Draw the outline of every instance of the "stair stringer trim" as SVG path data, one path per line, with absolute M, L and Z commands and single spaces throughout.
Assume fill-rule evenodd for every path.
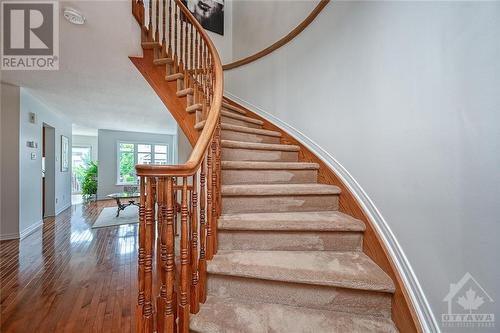
M 414 312 L 418 319 L 420 326 L 416 329 L 424 332 L 441 333 L 440 328 L 415 273 L 395 236 L 382 215 L 373 202 L 352 175 L 329 153 L 307 136 L 297 129 L 268 112 L 237 96 L 225 90 L 224 94 L 238 104 L 266 120 L 291 136 L 299 142 L 330 168 L 349 190 L 361 208 L 378 235 L 389 256 L 388 260 L 396 270 L 393 273 L 404 283 L 401 287 L 412 303 Z M 396 286 L 400 281 L 395 281 Z

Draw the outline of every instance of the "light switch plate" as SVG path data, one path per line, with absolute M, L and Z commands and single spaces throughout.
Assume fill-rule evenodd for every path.
M 35 124 L 36 124 L 36 114 L 32 112 L 30 112 L 29 115 L 29 119 L 30 123 Z
M 31 155 L 31 160 L 35 160 L 36 158 L 36 153 L 32 152 Z
M 34 141 L 27 141 L 26 143 L 27 147 L 32 148 L 38 148 L 38 143 Z

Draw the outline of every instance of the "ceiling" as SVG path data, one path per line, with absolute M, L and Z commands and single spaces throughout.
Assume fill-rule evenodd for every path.
M 80 11 L 87 19 L 86 24 L 79 26 L 71 24 L 60 14 L 60 66 L 58 71 L 2 71 L 1 76 L 2 81 L 31 89 L 30 93 L 40 99 L 57 113 L 67 115 L 78 128 L 107 129 L 171 134 L 176 133 L 177 124 L 162 102 L 128 58 L 128 56 L 139 56 L 143 53 L 140 44 L 140 29 L 131 13 L 131 1 L 88 1 L 60 2 L 60 11 L 66 7 L 72 7 Z

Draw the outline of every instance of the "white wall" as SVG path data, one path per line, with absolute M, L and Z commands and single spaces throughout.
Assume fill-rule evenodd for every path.
M 65 117 L 56 114 L 33 96 L 28 89 L 13 86 L 2 83 L 1 138 L 2 147 L 1 196 L 1 214 L 2 218 L 0 234 L 0 238 L 14 238 L 23 237 L 40 225 L 42 221 L 42 128 L 44 123 L 54 128 L 52 139 L 55 143 L 51 155 L 54 161 L 48 160 L 47 165 L 55 165 L 52 179 L 53 187 L 49 186 L 48 196 L 53 196 L 55 204 L 47 213 L 55 215 L 70 206 L 71 176 L 71 170 L 64 172 L 60 172 L 60 138 L 62 134 L 71 139 L 71 124 Z M 36 123 L 32 124 L 29 120 L 29 112 L 36 113 Z M 30 149 L 27 145 L 27 141 L 34 141 L 39 147 Z M 30 157 L 34 152 L 34 158 Z
M 436 317 L 447 310 L 443 300 L 451 284 L 456 282 L 469 271 L 494 298 L 497 317 L 500 313 L 500 269 L 498 263 L 500 224 L 500 38 L 500 2 L 331 2 L 311 26 L 288 45 L 263 59 L 237 70 L 226 72 L 225 86 L 227 91 L 271 114 L 302 132 L 339 161 L 361 185 L 384 217 L 404 250 Z
M 169 164 L 174 164 L 176 153 L 176 142 L 175 135 L 157 134 L 134 132 L 118 131 L 99 129 L 98 132 L 98 199 L 105 199 L 108 194 L 119 192 L 123 192 L 123 185 L 117 185 L 117 145 L 119 141 L 123 141 L 143 143 L 164 143 L 169 145 Z
M 318 2 L 317 0 L 298 0 L 294 1 L 280 0 L 252 1 L 242 0 L 233 1 L 232 15 L 235 23 L 232 30 L 232 52 L 233 60 L 237 60 L 253 54 L 269 46 L 280 39 L 291 31 L 301 22 L 307 17 Z
M 21 234 L 40 223 L 42 219 L 42 179 L 41 175 L 42 165 L 42 127 L 44 123 L 54 128 L 55 140 L 55 159 L 54 163 L 55 167 L 55 214 L 58 214 L 71 205 L 71 161 L 70 159 L 69 170 L 65 172 L 61 172 L 61 135 L 68 137 L 70 148 L 72 133 L 71 122 L 65 117 L 55 113 L 33 96 L 31 92 L 25 88 L 21 88 L 20 123 L 20 137 L 19 141 L 20 153 L 20 218 L 19 222 Z M 29 123 L 29 112 L 36 113 L 37 119 L 35 124 Z M 38 148 L 29 148 L 26 144 L 27 141 L 34 141 L 38 144 Z M 31 153 L 35 153 L 35 159 L 31 159 Z
M 1 87 L 0 135 L 0 235 L 0 240 L 18 238 L 19 234 L 19 139 L 19 119 L 20 97 L 20 87 L 9 85 L 2 82 Z
M 233 4 L 234 0 L 224 0 L 224 36 L 205 30 L 213 42 L 218 52 L 220 57 L 223 64 L 231 62 L 233 58 L 232 53 L 233 49 L 232 45 L 233 41 L 233 19 L 232 21 L 233 13 Z
M 190 143 L 188 139 L 180 127 L 178 127 L 177 132 L 177 149 L 178 153 L 177 160 L 178 164 L 182 164 L 186 162 L 191 154 L 193 148 Z
M 91 147 L 91 158 L 94 162 L 98 160 L 98 138 L 97 136 L 77 135 L 73 135 L 72 140 L 72 145 L 75 146 L 87 146 Z

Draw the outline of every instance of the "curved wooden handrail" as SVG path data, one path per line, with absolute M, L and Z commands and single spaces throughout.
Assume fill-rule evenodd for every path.
M 254 54 L 239 60 L 226 64 L 222 66 L 223 70 L 228 70 L 233 69 L 252 62 L 261 58 L 271 53 L 286 44 L 293 39 L 305 29 L 318 15 L 323 9 L 331 0 L 321 0 L 318 4 L 304 20 L 296 27 L 292 31 L 282 38 L 268 47 Z
M 203 128 L 186 163 L 179 165 L 136 165 L 136 173 L 139 177 L 138 280 L 136 311 L 136 331 L 143 333 L 162 332 L 166 333 L 189 332 L 189 316 L 199 311 L 199 304 L 206 302 L 207 278 L 206 261 L 212 259 L 217 250 L 217 232 L 216 221 L 221 212 L 221 171 L 220 116 L 223 94 L 223 73 L 220 58 L 215 47 L 203 28 L 180 0 L 151 0 L 145 5 L 143 0 L 132 0 L 132 11 L 141 27 L 142 48 L 152 50 L 145 53 L 145 57 L 155 65 L 167 65 L 159 71 L 170 97 L 179 101 L 177 107 L 186 113 L 194 113 L 193 126 L 203 123 Z M 170 90 L 169 85 L 175 85 L 175 92 Z M 179 233 L 179 245 L 174 239 Z M 146 10 L 148 20 L 145 26 Z
M 223 92 L 223 73 L 222 66 L 218 52 L 213 43 L 201 25 L 187 8 L 181 0 L 175 0 L 184 15 L 195 28 L 206 43 L 214 61 L 215 77 L 214 95 L 203 130 L 191 153 L 189 158 L 186 163 L 178 165 L 136 165 L 137 176 L 183 176 L 192 175 L 196 172 L 203 160 L 204 155 L 212 138 L 219 121 L 219 117 L 222 104 Z

